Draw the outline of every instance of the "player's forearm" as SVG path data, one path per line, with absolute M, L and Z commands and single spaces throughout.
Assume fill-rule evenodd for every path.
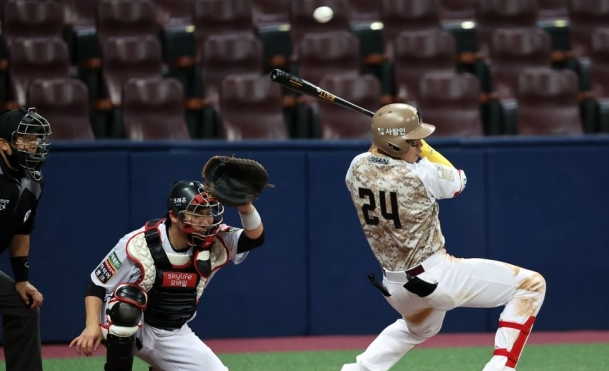
M 101 299 L 96 296 L 85 296 L 86 322 L 86 326 L 93 325 L 98 326 L 100 322 L 100 315 L 103 302 Z
M 244 231 L 243 233 L 249 238 L 254 240 L 258 238 L 262 235 L 264 229 L 260 216 L 255 208 L 252 204 L 246 204 L 248 205 L 239 206 L 238 210 Z
M 427 158 L 431 162 L 442 164 L 454 168 L 454 166 L 442 155 L 434 149 L 426 142 L 421 138 L 422 143 L 421 152 L 420 158 Z

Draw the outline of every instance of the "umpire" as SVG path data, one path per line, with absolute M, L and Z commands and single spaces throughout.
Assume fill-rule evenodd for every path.
M 8 249 L 13 272 L 14 280 L 0 270 L 0 312 L 3 318 L 3 334 L 5 358 L 7 371 L 42 371 L 42 363 L 39 324 L 39 309 L 43 301 L 43 296 L 29 281 L 30 262 L 29 264 L 30 234 L 34 227 L 37 209 L 43 187 L 42 176 L 40 169 L 46 158 L 49 144 L 47 138 L 51 131 L 48 121 L 37 113 L 35 108 L 3 111 L 0 116 L 0 254 Z

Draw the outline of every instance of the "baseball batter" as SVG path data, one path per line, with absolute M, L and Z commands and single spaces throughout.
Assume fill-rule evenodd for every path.
M 190 329 L 188 322 L 194 318 L 201 294 L 217 271 L 232 260 L 236 265 L 245 259 L 249 251 L 264 244 L 264 231 L 260 216 L 251 203 L 237 207 L 244 228 L 236 228 L 223 224 L 224 206 L 208 194 L 199 181 L 179 181 L 172 186 L 167 199 L 168 211 L 165 218 L 148 222 L 145 226 L 124 236 L 95 269 L 91 274 L 85 299 L 86 313 L 86 329 L 69 344 L 75 346 L 78 354 L 91 355 L 104 339 L 107 351 L 105 371 L 131 371 L 134 355 L 148 363 L 153 371 L 228 371 L 222 362 Z
M 373 144 L 369 151 L 354 157 L 346 176 L 346 182 L 368 242 L 383 271 L 382 285 L 373 275 L 368 276 L 402 317 L 386 328 L 352 364 L 345 364 L 341 371 L 387 371 L 410 350 L 439 332 L 446 312 L 457 307 L 489 308 L 503 306 L 495 338 L 495 351 L 482 371 L 514 371 L 545 296 L 545 280 L 539 273 L 509 264 L 492 260 L 455 258 L 447 253 L 438 217 L 439 211 L 437 200 L 455 197 L 464 190 L 466 183 L 465 175 L 423 140 L 435 130 L 435 126 L 423 123 L 416 108 L 405 104 L 389 104 L 376 111 L 372 120 Z

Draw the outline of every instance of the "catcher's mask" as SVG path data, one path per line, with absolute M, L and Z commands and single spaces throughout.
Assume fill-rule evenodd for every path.
M 49 122 L 43 117 L 37 113 L 35 108 L 30 108 L 26 111 L 22 109 L 10 110 L 5 111 L 0 114 L 0 138 L 4 139 L 10 146 L 13 152 L 10 155 L 5 153 L 7 160 L 12 167 L 17 168 L 21 167 L 27 169 L 34 180 L 38 181 L 42 179 L 41 168 L 46 159 L 50 143 L 47 138 L 51 133 L 51 128 Z
M 172 186 L 168 199 L 168 210 L 173 211 L 181 223 L 177 225 L 186 236 L 190 244 L 194 246 L 206 248 L 211 244 L 221 222 L 222 224 L 224 209 L 223 205 L 206 193 L 202 183 L 195 181 L 179 181 Z
M 372 119 L 372 130 L 373 144 L 386 154 L 393 157 L 399 157 L 407 152 L 410 146 L 406 144 L 406 140 L 422 139 L 433 133 L 435 129 L 434 125 L 423 123 L 417 109 L 411 105 L 400 103 L 393 103 L 381 107 L 374 115 Z

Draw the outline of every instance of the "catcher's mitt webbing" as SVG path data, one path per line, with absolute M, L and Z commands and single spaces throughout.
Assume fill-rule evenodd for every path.
M 262 191 L 268 186 L 268 175 L 264 167 L 256 161 L 249 159 L 245 159 L 226 156 L 215 156 L 207 161 L 202 171 L 202 177 L 206 192 L 223 204 L 227 206 L 239 206 L 248 204 L 256 200 Z

